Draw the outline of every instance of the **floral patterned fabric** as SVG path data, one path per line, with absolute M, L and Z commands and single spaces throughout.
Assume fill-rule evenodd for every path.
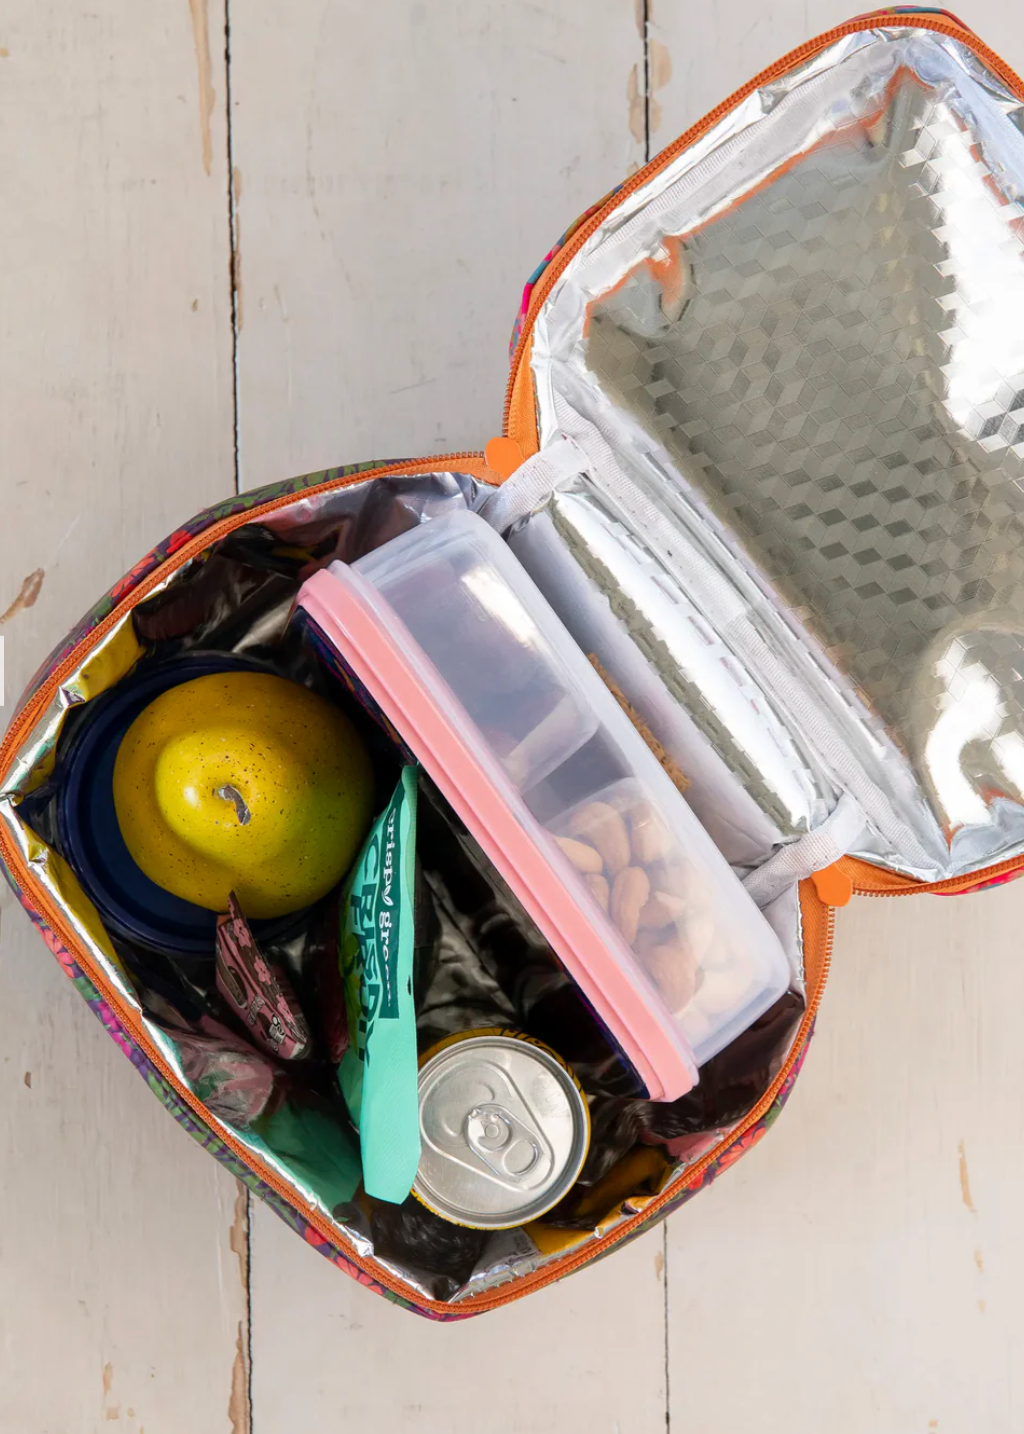
M 559 239 L 534 271 L 524 287 L 519 310 L 512 332 L 509 348 L 510 359 L 514 354 L 529 308 L 534 289 L 548 266 L 582 225 L 624 187 L 620 184 L 608 192 L 604 197 L 578 217 Z
M 175 530 L 161 543 L 142 558 L 86 614 L 59 646 L 52 651 L 31 680 L 15 708 L 13 722 L 37 689 L 58 666 L 69 656 L 80 641 L 99 625 L 134 588 L 195 537 L 217 522 L 279 498 L 301 493 L 305 489 L 352 476 L 387 465 L 391 460 L 373 460 L 366 462 L 323 470 L 245 492 L 208 507 L 187 523 Z
M 954 892 L 939 892 L 934 894 L 942 896 L 961 896 L 986 890 L 1006 884 L 1018 879 L 1024 875 L 1024 867 L 1019 867 L 1013 870 L 1008 871 L 968 887 L 962 888 Z
M 299 1212 L 243 1164 L 212 1128 L 194 1113 L 135 1042 L 85 972 L 30 903 L 11 872 L 4 868 L 6 877 L 46 943 L 93 1012 L 153 1092 L 189 1134 L 333 1264 L 370 1289 L 402 1307 L 439 1321 L 468 1319 L 476 1311 L 462 1307 L 440 1312 L 424 1308 L 387 1288 L 360 1269 L 340 1248 L 320 1235 Z M 81 640 L 105 619 L 126 596 L 189 541 L 220 520 L 322 483 L 348 478 L 384 464 L 372 462 L 319 471 L 233 497 L 204 510 L 145 556 L 100 600 L 46 660 L 20 700 L 15 717 L 47 677 L 72 653 Z M 691 1180 L 684 1177 L 669 1201 L 594 1258 L 611 1253 L 652 1227 L 699 1192 L 757 1143 L 778 1117 L 800 1072 L 810 1037 L 809 1031 L 792 1069 L 768 1111 Z M 526 283 L 512 339 L 512 350 L 518 342 L 534 289 L 545 270 L 581 226 L 622 188 L 621 184 L 578 218 L 553 247 Z M 1020 873 L 1012 873 L 982 882 L 973 890 L 1002 884 Z M 913 13 L 917 7 L 896 7 L 874 15 Z
M 11 872 L 4 867 L 5 876 L 45 942 L 90 1008 L 153 1092 L 189 1134 L 333 1264 L 370 1289 L 405 1308 L 434 1319 L 449 1321 L 470 1318 L 475 1311 L 459 1306 L 443 1312 L 424 1308 L 380 1284 L 356 1265 L 343 1250 L 320 1235 L 301 1214 L 249 1169 L 207 1124 L 196 1115 L 133 1040 L 86 973 L 32 905 Z M 52 671 L 72 653 L 78 642 L 104 620 L 134 588 L 189 541 L 220 520 L 303 489 L 387 465 L 371 462 L 320 472 L 247 493 L 210 507 L 177 530 L 135 565 L 85 617 L 47 659 L 21 699 L 19 712 Z M 795 1070 L 770 1110 L 757 1125 L 720 1155 L 692 1186 L 684 1184 L 674 1199 L 627 1237 L 631 1239 L 691 1197 L 753 1144 L 775 1119 L 791 1088 Z M 603 1253 L 619 1248 L 620 1240 Z
M 83 969 L 31 904 L 5 866 L 4 873 L 44 941 L 91 1010 L 158 1099 L 188 1133 L 323 1256 L 361 1284 L 405 1309 L 444 1323 L 469 1318 L 476 1312 L 471 1308 L 453 1307 L 450 1312 L 425 1308 L 387 1288 L 356 1265 L 339 1247 L 323 1237 L 301 1214 L 249 1169 L 207 1124 L 199 1119 L 134 1041 Z M 758 1122 L 730 1145 L 690 1183 L 684 1182 L 671 1201 L 596 1258 L 609 1254 L 646 1231 L 699 1192 L 757 1142 L 775 1120 L 789 1096 L 806 1054 L 806 1040 L 796 1063 L 769 1110 Z

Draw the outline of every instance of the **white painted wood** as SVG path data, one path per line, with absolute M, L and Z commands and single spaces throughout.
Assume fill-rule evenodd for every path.
M 0 17 L 0 175 L 5 201 L 0 208 L 0 462 L 4 520 L 0 533 L 0 614 L 17 597 L 28 574 L 43 573 L 37 604 L 5 620 L 9 713 L 21 684 L 90 604 L 156 541 L 206 503 L 233 490 L 231 344 L 229 318 L 224 114 L 211 116 L 211 175 L 205 173 L 198 100 L 196 42 L 186 0 L 153 0 L 144 10 L 127 0 L 110 0 L 101 7 L 51 0 L 9 0 Z M 202 28 L 216 58 L 215 86 L 223 99 L 221 6 L 216 2 Z
M 969 1428 L 973 1434 L 1011 1434 L 1024 1424 L 1024 1394 L 1016 1356 L 1024 1330 L 1019 1291 L 1024 1271 L 1024 1245 L 1018 1215 L 1024 1170 L 1022 1105 L 1024 977 L 1018 947 L 1024 889 L 1012 887 L 967 898 L 859 901 L 840 915 L 834 971 L 807 1066 L 792 1102 L 767 1140 L 668 1225 L 671 1426 L 692 1434 L 755 1428 L 762 1434 L 828 1429 L 836 1434 L 930 1434 Z M 662 121 L 654 146 L 663 146 L 766 64 L 856 10 L 842 1 L 667 5 L 655 0 L 652 33 L 672 54 L 672 78 L 661 90 Z M 981 0 L 957 7 L 963 19 L 1018 69 L 1024 61 L 1024 32 L 1013 0 Z M 961 1157 L 973 1207 L 969 1208 L 961 1183 Z
M 443 1325 L 413 1316 L 372 1295 L 299 1241 L 265 1208 L 255 1208 L 253 1223 L 253 1405 L 255 1434 L 292 1434 L 295 1429 L 355 1428 L 416 1434 L 534 1434 L 541 1429 L 566 1434 L 652 1434 L 665 1428 L 662 1231 L 650 1232 L 611 1260 L 579 1273 L 521 1304 L 456 1324 Z
M 0 16 L 0 487 L 0 631 L 6 639 L 7 719 L 22 684 L 88 605 L 175 523 L 233 486 L 222 6 L 171 0 L 83 5 L 74 0 L 9 0 Z M 236 1184 L 172 1122 L 70 986 L 4 887 L 0 941 L 0 1426 L 16 1434 L 92 1434 L 120 1428 L 135 1434 L 240 1434 L 244 1424 L 228 1415 L 246 1293 L 231 1242 Z M 206 97 L 200 111 L 199 61 Z
M 671 1428 L 688 1432 L 756 1428 L 760 1434 L 829 1430 L 837 1434 L 899 1434 L 970 1430 L 974 1434 L 1015 1434 L 1024 1424 L 1024 1377 L 1018 1353 L 1024 1340 L 1024 1233 L 1019 1219 L 1024 1178 L 1024 1056 L 1023 885 L 958 898 L 861 899 L 840 913 L 832 974 L 805 1070 L 788 1106 L 768 1138 L 668 1225 Z
M 242 7 L 232 28 L 233 156 L 238 175 L 238 237 L 241 286 L 239 359 L 242 484 L 247 487 L 329 464 L 480 447 L 501 428 L 509 336 L 527 276 L 577 214 L 620 180 L 641 152 L 630 130 L 630 79 L 643 54 L 632 0 L 504 4 L 489 0 L 427 5 L 409 0 L 370 8 L 356 0 L 297 0 L 286 9 Z
M 1019 1331 L 1011 1297 L 1022 1256 L 1009 1216 L 1020 1181 L 1019 1157 L 992 1135 L 996 1108 L 1005 1115 L 1020 1083 L 1013 1041 L 1022 992 L 1009 942 L 1024 891 L 957 903 L 863 904 L 847 915 L 825 1026 L 793 1109 L 767 1143 L 669 1226 L 671 1427 L 717 1434 L 739 1428 L 856 1431 L 968 1427 L 982 1434 L 1014 1430 L 1007 1352 Z M 420 94 L 410 68 L 447 51 L 456 21 L 430 12 L 429 33 L 375 16 L 354 77 L 340 37 L 361 33 L 351 15 L 324 15 L 314 40 L 300 6 L 296 33 L 234 28 L 235 158 L 243 173 L 239 205 L 244 322 L 240 337 L 242 481 L 376 452 L 417 452 L 478 442 L 490 431 L 484 409 L 504 383 L 496 350 L 506 321 L 500 270 L 518 256 L 521 228 L 557 205 L 557 130 L 545 107 L 565 101 L 546 86 L 531 98 L 531 114 L 544 116 L 550 174 L 531 172 L 492 68 L 488 86 L 450 66 L 451 89 L 433 93 L 411 132 L 403 121 Z M 259 1434 L 288 1430 L 298 1407 L 319 1426 L 336 1416 L 385 1428 L 661 1428 L 660 1375 L 650 1365 L 658 1321 L 631 1250 L 522 1305 L 455 1328 L 418 1325 L 347 1283 L 260 1210 L 254 1218 L 254 1398 Z M 837 6 L 656 4 L 651 13 L 650 103 L 654 150 L 779 54 L 849 13 Z M 516 222 L 494 227 L 502 248 L 484 264 L 477 238 L 486 220 L 464 215 L 480 191 L 494 197 L 498 168 L 479 162 L 485 137 L 505 163 L 499 207 L 518 191 Z M 588 69 L 602 136 L 615 112 L 591 51 L 606 52 L 596 21 L 571 66 Z M 481 339 L 491 324 L 495 344 L 473 343 L 461 311 L 445 307 L 460 263 Z M 984 1175 L 988 1215 L 965 1210 L 959 1180 L 959 1141 L 977 1186 Z M 494 94 L 491 127 L 480 135 L 456 131 L 463 112 Z M 591 1324 L 621 1331 L 581 1380 L 576 1371 L 592 1346 Z M 999 46 L 1010 8 L 993 2 L 975 23 Z M 564 209 L 567 217 L 596 198 L 615 176 L 608 170 Z M 365 95 L 386 96 L 375 131 L 364 127 Z M 535 1402 L 507 1402 L 506 1368 Z M 567 1385 L 571 1407 L 548 1414 L 547 1400 Z M 977 1055 L 982 1025 L 1003 1055 Z M 1000 952 L 982 967 L 972 936 Z M 562 222 L 556 217 L 533 247 L 538 255 Z M 1007 1271 L 993 1276 L 981 1235 Z M 989 1392 L 972 1407 L 970 1392 L 986 1376 Z M 964 1011 L 960 984 L 973 986 L 974 1002 Z M 475 59 L 486 45 L 461 41 Z M 520 35 L 521 11 L 505 22 Z M 410 272 L 427 275 L 413 293 Z
M 236 1363 L 244 1361 L 248 1306 L 238 1258 L 232 1247 L 232 1228 L 244 1229 L 245 1203 L 236 1211 L 237 1183 L 170 1119 L 79 997 L 6 893 L 0 954 L 0 997 L 4 1012 L 0 1042 L 0 1428 L 21 1434 L 94 1434 L 120 1429 L 129 1434 L 244 1434 L 237 1395 L 230 1415 Z
M 862 902 L 841 915 L 834 974 L 804 1078 L 772 1137 L 668 1225 L 670 1391 L 666 1392 L 662 1232 L 512 1309 L 445 1328 L 415 1319 L 358 1288 L 259 1206 L 252 1221 L 255 1434 L 346 1428 L 651 1433 L 664 1427 L 666 1402 L 680 1432 L 1014 1434 L 1021 1428 L 1022 1139 L 1021 886 L 958 901 Z M 499 428 L 507 338 L 525 277 L 564 227 L 641 157 L 642 55 L 632 0 L 499 4 L 273 6 L 254 0 L 231 13 L 241 464 L 246 487 L 328 463 L 478 445 Z M 7 639 L 8 699 L 89 602 L 169 528 L 234 483 L 223 0 L 110 0 L 101 7 L 11 0 L 0 17 L 0 494 L 0 630 Z M 4 894 L 0 908 L 0 1428 L 44 1434 L 246 1431 L 244 1229 L 234 1183 L 162 1113 Z M 648 61 L 655 150 L 781 52 L 846 15 L 849 5 L 653 3 Z M 965 1 L 964 18 L 1019 66 L 1024 40 L 1010 0 Z
M 662 48 L 654 70 L 653 100 L 652 153 L 662 148 L 764 68 L 807 40 L 872 8 L 858 9 L 856 0 L 773 0 L 769 6 L 761 0 L 734 0 L 728 4 L 709 3 L 705 0 L 648 0 L 651 46 Z M 1024 33 L 1016 0 L 967 0 L 951 8 L 1012 66 L 1024 64 Z
M 642 49 L 632 7 L 601 0 L 581 28 L 578 9 L 563 0 L 552 6 L 400 4 L 372 15 L 355 5 L 293 5 L 286 22 L 232 27 L 233 152 L 238 172 L 240 450 L 244 487 L 326 463 L 479 446 L 500 427 L 508 336 L 525 278 L 568 223 L 643 155 L 630 129 L 629 75 L 642 69 Z M 519 1309 L 452 1327 L 422 1322 L 375 1299 L 294 1239 L 272 1214 L 257 1207 L 253 1220 L 253 1404 L 258 1434 L 288 1434 L 299 1410 L 310 1427 L 328 1427 L 338 1419 L 382 1429 L 647 1431 L 665 1422 L 663 1293 L 660 1277 L 661 1234 Z M 625 1330 L 609 1315 L 628 1310 Z

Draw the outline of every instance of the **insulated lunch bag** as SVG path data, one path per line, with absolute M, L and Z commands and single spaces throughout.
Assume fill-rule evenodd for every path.
M 834 909 L 858 893 L 965 893 L 1011 880 L 1024 862 L 1024 83 L 963 24 L 941 11 L 896 9 L 858 18 L 803 45 L 752 80 L 579 219 L 529 279 L 514 334 L 503 434 L 483 452 L 334 468 L 231 498 L 192 519 L 133 567 L 50 656 L 20 701 L 0 753 L 0 861 L 21 902 L 80 993 L 177 1121 L 322 1254 L 375 1292 L 433 1319 L 465 1319 L 535 1290 L 612 1251 L 683 1204 L 754 1144 L 778 1116 L 800 1071 L 828 974 Z M 123 879 L 108 787 L 118 740 L 168 674 L 276 671 L 348 705 L 374 751 L 418 768 L 416 992 L 420 1053 L 477 1028 L 512 1028 L 556 1051 L 581 1089 L 590 1146 L 554 1207 L 485 1228 L 335 1188 L 334 1143 L 349 1139 L 336 1104 L 328 971 L 336 956 L 337 909 L 322 903 L 297 924 L 253 923 L 257 938 L 291 974 L 318 1046 L 299 1076 L 264 1056 L 211 1067 L 212 926 Z M 247 1119 L 247 1102 L 285 1099 L 272 1123 Z M 315 1100 L 315 1122 L 282 1118 L 292 1098 Z

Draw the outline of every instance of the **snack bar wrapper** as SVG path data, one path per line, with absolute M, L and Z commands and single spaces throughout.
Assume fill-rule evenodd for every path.
M 416 1020 L 413 986 L 415 938 L 415 851 L 418 786 L 416 767 L 406 766 L 388 806 L 376 821 L 347 883 L 341 909 L 339 957 L 349 1014 L 350 1045 L 339 1066 L 339 1083 L 353 1121 L 359 1127 L 364 1186 L 369 1195 L 400 1205 L 411 1192 L 420 1157 Z
M 216 985 L 221 995 L 234 1015 L 242 1022 L 254 1043 L 267 1054 L 284 1061 L 302 1060 L 312 1052 L 312 1036 L 284 969 L 268 960 L 258 947 L 236 897 L 232 891 L 229 914 L 217 917 Z

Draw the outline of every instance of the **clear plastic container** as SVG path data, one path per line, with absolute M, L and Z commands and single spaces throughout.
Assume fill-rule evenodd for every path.
M 753 903 L 731 915 L 722 911 L 722 902 L 729 900 L 713 868 L 704 867 L 688 836 L 680 837 L 674 789 L 655 791 L 641 780 L 626 779 L 599 790 L 551 822 L 548 829 L 582 875 L 588 891 L 658 991 L 661 1000 L 677 1020 L 699 1067 L 748 1027 L 788 986 L 788 966 L 775 938 Z M 729 870 L 729 875 L 747 902 L 746 893 Z
M 520 587 L 518 564 L 487 524 L 469 512 L 426 523 L 383 545 L 352 566 L 384 596 L 456 696 L 516 787 L 525 791 L 561 765 L 592 737 L 597 727 L 585 687 L 569 671 L 574 642 L 561 624 L 546 622 Z
M 779 941 L 651 751 L 507 546 L 482 519 L 468 512 L 444 517 L 409 531 L 351 567 L 336 562 L 305 584 L 298 600 L 352 680 L 400 734 L 505 877 L 647 1086 L 652 1099 L 675 1100 L 696 1082 L 698 1068 L 775 1002 L 789 986 L 789 965 Z

